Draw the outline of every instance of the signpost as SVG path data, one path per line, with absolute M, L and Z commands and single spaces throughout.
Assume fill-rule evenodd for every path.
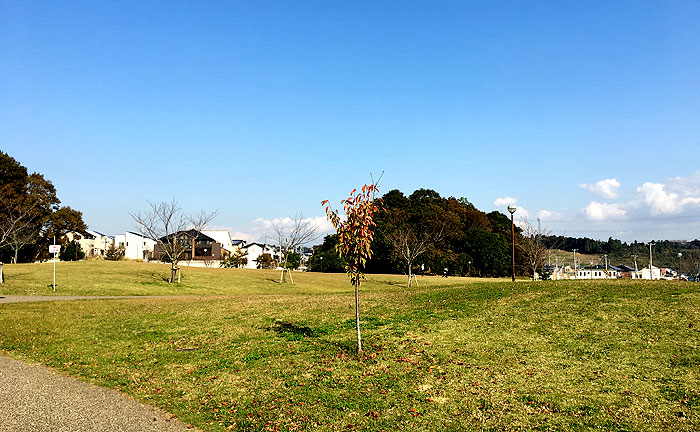
M 61 246 L 55 244 L 55 236 L 54 239 L 54 244 L 49 246 L 49 253 L 53 253 L 54 257 L 53 258 L 53 282 L 52 287 L 54 292 L 55 292 L 56 284 L 56 275 L 55 271 L 56 259 L 56 255 L 61 252 L 60 251 Z

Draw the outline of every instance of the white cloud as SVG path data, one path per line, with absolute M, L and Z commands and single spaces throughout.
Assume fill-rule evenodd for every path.
M 520 207 L 517 207 L 517 209 L 515 213 L 514 212 L 515 219 L 514 221 L 515 225 L 522 228 L 528 224 L 530 215 L 528 210 L 524 208 Z
M 516 198 L 508 197 L 501 197 L 499 198 L 498 198 L 493 202 L 494 206 L 500 207 L 505 206 L 512 204 L 516 204 L 517 200 Z
M 261 242 L 265 242 L 269 243 L 274 241 L 275 232 L 272 225 L 274 225 L 289 229 L 293 226 L 294 219 L 290 217 L 268 219 L 262 218 L 257 218 L 242 227 L 238 231 L 232 232 L 233 239 L 241 239 L 250 242 L 254 241 Z M 308 222 L 317 227 L 317 234 L 320 238 L 335 231 L 332 225 L 325 216 L 319 216 L 315 217 L 303 219 L 304 222 Z
M 548 210 L 540 210 L 538 213 L 538 218 L 544 220 L 552 218 L 555 214 L 556 213 Z
M 235 240 L 243 240 L 248 243 L 251 242 L 260 241 L 260 238 L 258 234 L 254 234 L 238 231 L 236 231 L 231 233 L 232 238 Z
M 595 221 L 622 219 L 626 217 L 626 210 L 622 209 L 620 204 L 609 204 L 592 201 L 587 207 L 583 209 L 588 220 Z
M 613 199 L 617 198 L 617 192 L 620 187 L 620 183 L 615 179 L 605 179 L 599 181 L 594 184 L 582 183 L 580 187 L 589 192 L 600 196 L 607 199 Z
M 666 184 L 660 183 L 645 182 L 642 186 L 638 187 L 637 191 L 643 194 L 644 201 L 649 208 L 652 215 L 665 214 L 676 214 L 681 212 L 688 206 L 696 206 L 700 205 L 700 171 L 698 171 L 688 177 L 676 177 L 668 180 Z

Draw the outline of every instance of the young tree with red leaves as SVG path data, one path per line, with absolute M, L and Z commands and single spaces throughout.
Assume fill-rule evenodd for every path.
M 372 255 L 371 245 L 374 235 L 376 224 L 373 219 L 374 215 L 380 210 L 381 199 L 374 199 L 375 195 L 378 190 L 377 184 L 374 182 L 368 185 L 364 185 L 361 192 L 357 194 L 357 189 L 353 189 L 348 198 L 342 201 L 346 215 L 346 220 L 342 221 L 337 211 L 332 209 L 328 200 L 323 200 L 327 216 L 335 228 L 338 234 L 338 243 L 336 247 L 338 252 L 346 261 L 346 271 L 355 290 L 355 305 L 358 352 L 358 356 L 362 355 L 359 309 L 359 288 L 361 280 L 365 278 L 363 271 L 367 261 Z

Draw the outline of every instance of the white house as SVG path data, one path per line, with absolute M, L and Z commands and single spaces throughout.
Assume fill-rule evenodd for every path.
M 233 254 L 237 250 L 241 249 L 244 244 L 244 242 L 240 240 L 233 240 L 228 230 L 202 230 L 201 233 L 213 239 L 222 245 L 222 248 L 226 249 L 229 253 Z
M 610 265 L 606 270 L 605 266 L 599 265 L 577 269 L 576 276 L 577 279 L 618 279 L 618 269 Z
M 653 280 L 660 280 L 661 278 L 661 269 L 657 267 L 653 266 L 652 266 L 651 270 L 647 267 L 644 268 L 639 271 L 640 275 L 640 279 Z
M 125 234 L 117 234 L 114 241 L 116 247 L 123 246 L 125 250 L 125 257 L 131 259 L 141 259 L 146 260 L 150 259 L 155 245 L 156 241 L 137 233 L 127 231 Z
M 107 250 L 114 242 L 114 238 L 96 231 L 87 229 L 86 232 L 78 233 L 72 232 L 65 234 L 69 241 L 73 241 L 77 237 L 79 237 L 78 243 L 79 243 L 86 257 L 104 257 Z
M 275 248 L 269 245 L 253 242 L 245 245 L 241 248 L 247 255 L 247 263 L 244 268 L 249 268 L 253 269 L 257 268 L 257 264 L 255 260 L 259 258 L 262 254 L 267 253 L 271 255 L 274 259 L 276 257 Z

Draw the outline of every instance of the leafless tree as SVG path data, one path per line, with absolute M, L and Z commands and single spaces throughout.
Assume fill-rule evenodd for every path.
M 524 219 L 520 221 L 521 233 L 521 238 L 517 245 L 522 252 L 526 262 L 529 268 L 532 272 L 532 277 L 535 281 L 535 276 L 539 270 L 543 268 L 545 262 L 557 245 L 553 244 L 547 245 L 545 241 L 546 237 L 550 236 L 551 231 L 541 227 L 541 221 L 537 217 L 537 226 L 533 225 Z
M 12 204 L 2 196 L 0 196 L 0 231 L 0 247 L 9 246 L 13 251 L 13 263 L 17 262 L 19 249 L 35 240 L 39 234 L 38 213 L 36 206 L 28 204 L 28 200 L 24 200 L 19 204 Z
M 304 218 L 303 213 L 297 213 L 293 220 L 289 219 L 278 222 L 272 222 L 272 228 L 276 239 L 280 248 L 280 258 L 282 266 L 282 270 L 280 282 L 286 282 L 286 275 L 289 274 L 291 283 L 294 283 L 291 273 L 287 268 L 288 254 L 295 251 L 299 247 L 312 241 L 317 238 L 317 226 L 313 224 L 311 220 Z
M 417 228 L 408 224 L 404 224 L 389 234 L 388 238 L 395 252 L 404 262 L 407 266 L 408 276 L 408 287 L 410 288 L 415 277 L 412 272 L 413 264 L 418 257 L 427 251 L 433 246 L 441 241 L 445 232 L 445 227 L 441 226 L 435 230 L 429 230 L 421 227 Z
M 189 215 L 184 214 L 176 201 L 173 200 L 169 202 L 153 203 L 149 202 L 150 210 L 130 214 L 138 227 L 140 234 L 155 241 L 164 257 L 171 262 L 171 272 L 169 283 L 179 282 L 180 276 L 178 264 L 183 255 L 191 246 L 190 237 L 183 235 L 184 231 L 193 229 L 199 232 L 216 216 L 217 212 L 206 213 L 203 209 L 199 214 Z

